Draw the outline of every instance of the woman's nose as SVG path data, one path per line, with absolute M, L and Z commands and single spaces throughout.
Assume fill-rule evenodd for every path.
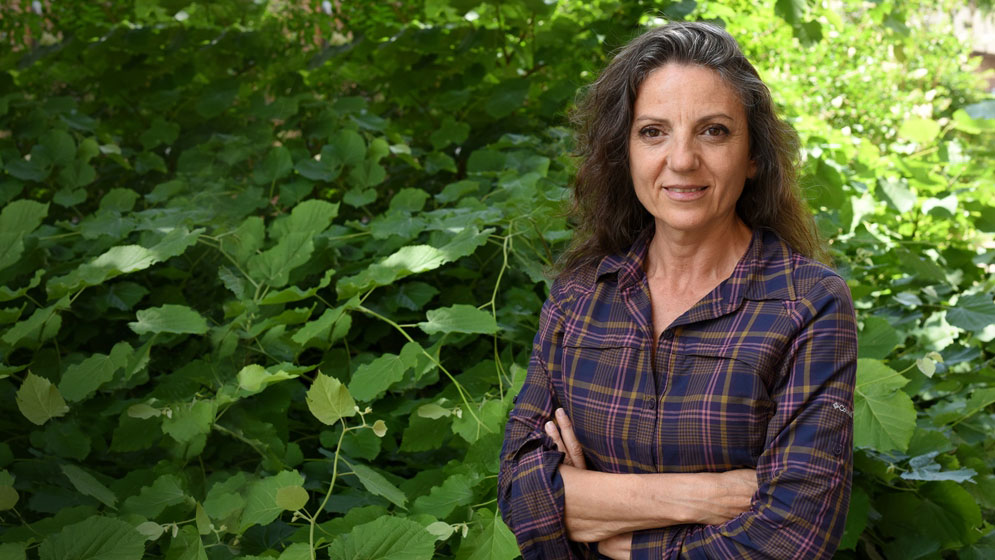
M 683 139 L 674 137 L 671 142 L 671 148 L 668 155 L 668 167 L 672 170 L 679 173 L 684 173 L 695 170 L 699 163 L 696 143 L 691 139 Z

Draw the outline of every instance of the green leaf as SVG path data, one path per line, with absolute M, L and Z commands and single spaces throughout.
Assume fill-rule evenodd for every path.
M 97 285 L 117 276 L 143 270 L 153 265 L 179 255 L 195 244 L 204 230 L 198 229 L 191 231 L 184 228 L 172 228 L 157 244 L 150 248 L 138 245 L 128 245 L 113 247 L 91 261 L 80 266 L 68 274 L 53 279 L 48 282 L 46 288 L 50 299 L 68 294 L 84 287 Z
M 946 319 L 948 323 L 968 331 L 979 332 L 995 322 L 995 306 L 991 294 L 980 293 L 978 294 L 961 296 L 955 306 L 946 312 Z
M 317 158 L 305 158 L 298 161 L 295 167 L 298 172 L 303 176 L 313 181 L 317 181 L 330 182 L 335 180 L 341 172 L 343 164 L 336 153 L 336 148 L 331 145 L 327 145 L 322 148 L 320 153 Z
M 174 123 L 169 122 L 160 117 L 156 117 L 148 128 L 138 137 L 145 150 L 150 150 L 160 145 L 170 145 L 177 139 L 180 130 L 180 126 Z
M 289 275 L 292 270 L 307 263 L 310 259 L 314 250 L 313 233 L 293 231 L 282 238 L 278 244 L 271 248 L 250 258 L 247 263 L 249 274 L 257 280 L 276 288 L 284 286 L 289 282 Z
M 102 354 L 94 354 L 81 362 L 67 368 L 59 383 L 59 390 L 65 399 L 71 402 L 78 402 L 86 399 L 104 384 L 112 380 L 115 372 L 119 369 L 111 360 L 109 356 Z
M 380 262 L 372 265 L 359 274 L 339 280 L 337 287 L 340 300 L 379 286 L 389 285 L 400 279 L 410 275 L 429 271 L 473 253 L 477 248 L 485 243 L 492 230 L 478 231 L 468 227 L 455 237 L 447 244 L 440 248 L 427 245 L 419 245 L 403 247 Z
M 0 511 L 4 511 L 12 509 L 19 500 L 19 496 L 14 486 L 15 478 L 5 470 L 0 470 Z
M 84 495 L 90 496 L 95 498 L 102 503 L 109 507 L 114 508 L 117 501 L 117 496 L 108 488 L 87 472 L 80 468 L 73 465 L 64 464 L 60 466 L 63 473 L 70 481 L 77 491 Z
M 392 503 L 399 507 L 404 507 L 408 497 L 401 490 L 391 483 L 382 475 L 375 471 L 371 468 L 362 464 L 355 463 L 350 465 L 354 473 L 363 486 L 371 493 L 378 496 L 382 496 Z
M 917 513 L 922 522 L 924 532 L 939 539 L 944 548 L 966 545 L 976 541 L 981 535 L 978 530 L 982 523 L 981 510 L 969 493 L 959 484 L 948 481 L 926 483 L 920 488 L 919 493 L 925 500 L 925 507 Z
M 29 372 L 16 395 L 16 404 L 23 415 L 30 421 L 39 426 L 45 424 L 49 419 L 65 415 L 69 409 L 57 388 L 47 379 L 37 376 Z
M 277 519 L 284 510 L 277 502 L 277 493 L 282 488 L 293 486 L 303 486 L 304 478 L 295 471 L 282 471 L 275 475 L 253 482 L 249 487 L 246 497 L 246 504 L 241 517 L 241 532 L 254 525 L 268 525 Z
M 46 537 L 39 548 L 39 560 L 140 560 L 145 552 L 145 538 L 131 525 L 121 520 L 98 516 L 94 516 L 80 522 L 65 526 L 59 532 Z
M 19 260 L 24 250 L 24 238 L 38 228 L 48 212 L 48 205 L 29 200 L 16 200 L 5 205 L 0 213 L 0 270 L 7 268 Z
M 166 560 L 208 560 L 207 553 L 200 535 L 195 526 L 187 525 L 181 528 L 176 536 L 172 539 L 166 556 Z
M 26 560 L 27 557 L 26 552 L 26 545 L 23 543 L 5 543 L 0 545 L 0 560 Z
M 384 354 L 370 363 L 359 366 L 353 375 L 349 385 L 349 392 L 356 399 L 360 401 L 373 401 L 386 391 L 394 384 L 402 380 L 407 367 L 397 355 L 391 354 Z
M 439 519 L 446 519 L 456 507 L 469 505 L 474 497 L 473 488 L 477 482 L 466 475 L 457 474 L 447 478 L 442 485 L 433 487 L 429 494 L 418 498 L 412 504 L 412 513 L 427 513 Z
M 865 358 L 883 359 L 901 342 L 901 338 L 892 326 L 889 321 L 883 318 L 874 316 L 866 316 L 863 322 L 863 327 L 858 338 L 858 356 Z
M 863 358 L 858 360 L 854 418 L 854 444 L 859 447 L 870 447 L 882 452 L 892 450 L 905 451 L 915 429 L 916 413 L 912 400 L 900 388 L 909 383 L 907 379 L 877 360 Z
M 855 486 L 851 494 L 849 510 L 846 520 L 846 526 L 839 547 L 840 550 L 855 550 L 860 537 L 867 525 L 870 502 L 869 496 L 861 487 Z
M 286 380 L 298 378 L 297 374 L 287 372 L 275 367 L 275 371 L 270 371 L 257 364 L 252 364 L 242 368 L 237 375 L 239 388 L 250 394 L 255 394 L 260 392 L 270 385 Z
M 205 511 L 212 520 L 220 521 L 241 510 L 245 504 L 244 494 L 243 490 L 248 482 L 248 478 L 244 472 L 237 472 L 236 474 L 213 484 L 208 492 L 203 504 Z
M 340 130 L 331 140 L 329 145 L 333 147 L 334 153 L 336 158 L 346 165 L 355 166 L 362 163 L 366 154 L 366 144 L 363 138 L 358 132 L 348 129 Z
M 401 212 L 412 213 L 421 211 L 429 197 L 428 193 L 421 189 L 409 188 L 404 188 L 399 191 L 390 199 L 389 210 Z
M 28 319 L 17 322 L 14 326 L 10 327 L 0 340 L 12 346 L 18 346 L 21 342 L 30 341 L 41 342 L 55 335 L 61 325 L 61 316 L 56 312 L 69 309 L 69 297 L 63 297 L 54 304 L 45 308 L 36 309 Z
M 431 310 L 427 312 L 428 321 L 419 323 L 418 327 L 428 334 L 447 333 L 470 333 L 493 334 L 497 333 L 497 325 L 491 313 L 469 305 L 457 304 L 449 307 Z
M 878 179 L 879 196 L 886 202 L 896 210 L 901 213 L 905 213 L 911 211 L 915 204 L 916 200 L 916 194 L 904 179 L 884 178 Z
M 76 143 L 72 136 L 64 130 L 54 129 L 46 132 L 39 140 L 39 145 L 44 148 L 45 155 L 53 164 L 63 166 L 69 164 L 76 157 Z M 32 154 L 36 155 L 33 149 Z
M 528 94 L 530 84 L 528 80 L 524 78 L 517 78 L 499 83 L 495 90 L 484 103 L 484 109 L 488 115 L 496 119 L 505 117 L 521 106 L 524 102 Z
M 376 520 L 356 526 L 348 534 L 340 536 L 333 541 L 327 550 L 330 560 L 429 560 L 435 555 L 435 537 L 427 531 L 418 523 L 407 519 L 391 516 L 382 516 Z
M 334 324 L 341 318 L 348 305 L 343 305 L 332 309 L 326 309 L 319 319 L 307 323 L 298 330 L 291 338 L 295 342 L 304 346 L 313 339 L 327 340 Z
M 910 459 L 909 464 L 909 469 L 901 474 L 901 479 L 912 480 L 932 481 L 949 480 L 956 482 L 975 482 L 974 477 L 978 474 L 975 470 L 971 469 L 942 470 L 942 465 L 935 462 L 935 458 L 940 452 L 935 450 L 928 453 Z
M 187 306 L 171 304 L 167 304 L 162 306 L 140 310 L 136 313 L 137 321 L 127 323 L 131 330 L 140 335 L 152 333 L 197 334 L 205 334 L 208 328 L 206 320 L 196 311 Z
M 181 443 L 189 442 L 199 435 L 205 435 L 209 433 L 215 419 L 215 409 L 213 401 L 201 400 L 196 400 L 191 403 L 185 403 L 173 406 L 170 415 L 163 419 L 162 428 L 164 433 Z
M 466 140 L 470 131 L 470 127 L 467 123 L 458 122 L 450 116 L 444 118 L 440 127 L 431 134 L 429 138 L 435 150 L 439 150 L 451 144 L 460 144 Z
M 487 509 L 480 509 L 475 511 L 480 521 L 479 525 L 472 528 L 470 533 L 461 545 L 456 555 L 456 560 L 511 560 L 518 556 L 519 552 L 515 536 L 500 518 L 493 512 Z
M 294 486 L 288 486 L 279 488 L 276 493 L 275 498 L 276 505 L 287 511 L 296 511 L 301 509 L 307 504 L 309 497 L 307 492 L 302 486 L 296 485 Z
M 278 146 L 271 149 L 263 160 L 257 165 L 253 171 L 253 180 L 258 185 L 268 186 L 276 181 L 285 177 L 290 174 L 294 167 L 291 155 L 288 149 L 282 146 Z
M 156 518 L 168 507 L 186 503 L 192 507 L 192 500 L 189 496 L 181 481 L 176 475 L 166 474 L 158 477 L 152 485 L 143 487 L 138 495 L 127 498 L 122 505 L 122 512 L 134 513 L 151 520 Z
M 899 129 L 898 134 L 900 138 L 910 140 L 919 144 L 928 144 L 933 142 L 937 137 L 942 129 L 936 121 L 919 117 L 913 117 L 902 124 Z
M 342 417 L 351 417 L 355 415 L 355 402 L 347 389 L 338 379 L 327 376 L 319 372 L 307 393 L 306 402 L 310 411 L 318 420 L 327 425 L 333 425 Z

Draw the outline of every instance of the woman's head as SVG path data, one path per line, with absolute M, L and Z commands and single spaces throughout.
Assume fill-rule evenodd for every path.
M 635 38 L 620 50 L 594 83 L 584 92 L 575 115 L 579 127 L 578 148 L 581 162 L 575 184 L 573 213 L 580 231 L 574 244 L 564 257 L 565 269 L 595 261 L 605 255 L 625 250 L 653 220 L 634 194 L 629 169 L 629 144 L 635 103 L 642 84 L 653 71 L 671 63 L 708 68 L 716 73 L 735 92 L 745 111 L 751 158 L 756 170 L 747 182 L 736 206 L 737 214 L 749 227 L 768 227 L 776 231 L 797 250 L 811 257 L 821 257 L 822 253 L 810 216 L 797 191 L 795 168 L 798 142 L 794 130 L 776 115 L 770 92 L 735 41 L 724 29 L 708 23 L 675 22 L 650 30 Z

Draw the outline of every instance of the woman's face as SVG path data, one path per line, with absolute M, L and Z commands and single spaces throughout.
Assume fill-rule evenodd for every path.
M 629 167 L 636 194 L 642 204 L 655 218 L 658 233 L 662 228 L 677 232 L 698 232 L 729 225 L 736 221 L 735 207 L 747 178 L 754 176 L 756 167 L 750 156 L 748 129 L 745 110 L 736 93 L 715 71 L 704 67 L 670 63 L 653 71 L 642 83 L 637 94 L 629 141 Z

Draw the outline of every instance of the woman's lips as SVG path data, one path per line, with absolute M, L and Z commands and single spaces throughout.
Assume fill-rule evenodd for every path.
M 707 186 L 683 185 L 675 185 L 671 186 L 666 186 L 662 187 L 669 199 L 679 201 L 691 201 L 702 197 L 707 189 Z

